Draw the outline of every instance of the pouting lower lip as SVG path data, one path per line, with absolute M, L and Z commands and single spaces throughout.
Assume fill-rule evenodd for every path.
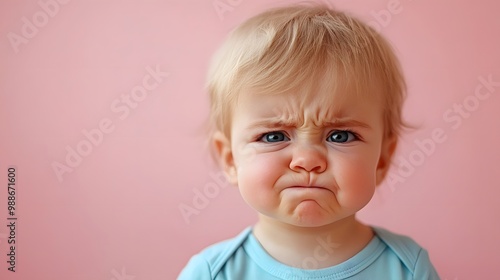
M 328 190 L 327 188 L 316 186 L 292 186 L 288 188 L 298 188 L 313 189 L 323 189 Z

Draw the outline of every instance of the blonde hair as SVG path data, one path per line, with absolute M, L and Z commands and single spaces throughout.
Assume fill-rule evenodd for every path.
M 398 61 L 389 43 L 373 29 L 359 20 L 342 12 L 336 11 L 325 6 L 305 6 L 297 5 L 272 9 L 249 19 L 232 31 L 227 39 L 213 58 L 208 76 L 207 85 L 211 103 L 210 120 L 210 132 L 221 131 L 230 139 L 231 114 L 240 92 L 244 89 L 255 89 L 256 92 L 268 94 L 280 93 L 300 89 L 312 89 L 321 84 L 330 90 L 334 90 L 343 85 L 354 89 L 355 94 L 374 92 L 372 87 L 376 85 L 383 86 L 377 91 L 382 93 L 385 136 L 398 136 L 401 128 L 407 126 L 402 120 L 402 106 L 406 93 L 406 84 Z

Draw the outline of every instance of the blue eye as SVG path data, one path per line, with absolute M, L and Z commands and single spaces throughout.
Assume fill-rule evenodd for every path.
M 286 141 L 290 139 L 281 132 L 270 132 L 262 135 L 259 139 L 260 141 L 272 143 Z
M 340 131 L 335 131 L 327 138 L 327 142 L 328 141 L 339 143 L 343 143 L 350 142 L 357 139 L 356 135 L 349 131 L 342 131 L 338 130 Z

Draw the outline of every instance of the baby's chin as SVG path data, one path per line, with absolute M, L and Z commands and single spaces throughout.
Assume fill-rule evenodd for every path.
M 335 223 L 335 222 L 343 219 L 348 215 L 337 213 L 332 213 L 332 209 L 327 209 L 315 200 L 304 200 L 299 203 L 284 217 L 283 221 L 291 225 L 302 227 L 320 227 Z

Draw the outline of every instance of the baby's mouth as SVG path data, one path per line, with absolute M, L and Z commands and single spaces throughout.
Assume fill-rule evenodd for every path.
M 302 189 L 318 189 L 329 190 L 328 188 L 317 186 L 292 186 L 287 188 L 295 189 L 293 188 Z

